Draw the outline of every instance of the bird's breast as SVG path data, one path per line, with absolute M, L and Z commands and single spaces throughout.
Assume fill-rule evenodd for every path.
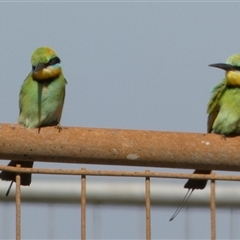
M 32 77 L 37 80 L 39 81 L 48 79 L 57 78 L 61 73 L 61 69 L 59 68 L 53 68 L 47 67 L 49 68 L 45 68 L 36 72 L 33 72 Z

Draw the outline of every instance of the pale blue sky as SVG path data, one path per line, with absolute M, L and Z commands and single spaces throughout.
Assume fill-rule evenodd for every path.
M 65 76 L 68 81 L 65 104 L 61 124 L 65 126 L 98 127 L 188 132 L 206 132 L 206 108 L 212 87 L 223 78 L 224 72 L 218 69 L 209 68 L 208 64 L 226 61 L 229 56 L 240 51 L 239 10 L 240 4 L 227 2 L 140 2 L 136 1 L 122 2 L 100 2 L 96 1 L 82 2 L 57 2 L 53 3 L 20 1 L 8 2 L 0 2 L 0 76 L 1 80 L 0 95 L 1 123 L 16 123 L 18 115 L 18 97 L 20 86 L 31 69 L 30 58 L 36 47 L 47 45 L 55 49 L 61 59 Z M 201 238 L 209 238 L 209 212 L 204 210 L 191 212 L 188 224 L 184 210 L 171 224 L 168 220 L 174 209 L 153 208 L 152 217 L 152 237 L 156 239 Z M 103 217 L 101 236 L 94 235 L 94 225 L 88 224 L 87 234 L 89 238 L 116 239 L 144 237 L 144 224 L 141 235 L 135 225 L 129 228 L 129 224 L 139 218 L 144 209 L 131 207 L 108 208 L 104 206 L 101 210 Z M 50 208 L 46 205 L 34 206 L 26 203 L 22 209 L 23 238 L 48 238 L 45 222 Z M 53 233 L 52 238 L 79 238 L 79 207 L 61 205 L 51 210 L 56 212 L 57 229 L 58 233 Z M 14 221 L 14 208 L 5 204 L 0 209 L 1 214 L 12 214 L 8 217 L 9 229 L 0 232 L 0 238 L 13 238 L 15 226 Z M 218 238 L 229 238 L 229 231 L 223 231 L 221 226 L 226 225 L 226 210 L 219 213 Z M 207 226 L 201 230 L 196 223 L 200 221 Z M 47 166 L 47 163 L 35 163 L 37 167 Z M 89 222 L 93 215 L 89 214 Z M 76 165 L 65 166 L 69 168 Z M 96 167 L 85 165 L 89 168 Z

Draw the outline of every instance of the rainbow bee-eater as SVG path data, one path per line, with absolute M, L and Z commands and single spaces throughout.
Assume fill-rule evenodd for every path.
M 240 135 L 240 54 L 234 54 L 227 59 L 226 63 L 211 64 L 208 66 L 219 68 L 225 70 L 225 77 L 218 85 L 214 87 L 212 91 L 212 95 L 208 104 L 207 113 L 208 113 L 207 130 L 208 133 L 212 133 L 220 134 L 224 138 L 228 136 L 235 136 Z M 170 219 L 170 221 L 173 220 L 180 211 L 191 195 L 195 189 L 204 189 L 207 183 L 207 180 L 195 179 L 189 179 L 184 186 L 188 191 L 183 200 L 181 204 L 173 215 Z M 195 170 L 193 174 L 210 174 L 212 170 Z
M 40 47 L 35 50 L 31 58 L 32 69 L 22 85 L 19 96 L 19 106 L 20 112 L 18 122 L 27 128 L 39 128 L 46 126 L 59 126 L 64 103 L 66 82 L 61 67 L 60 59 L 57 55 L 54 50 L 49 47 Z M 16 174 L 12 172 L 2 171 L 0 174 L 0 178 L 3 180 L 12 181 L 6 195 L 8 195 L 13 182 L 15 179 Z M 25 168 L 29 168 L 33 167 L 33 162 L 27 161 L 10 161 L 9 166 L 15 166 L 18 164 Z M 21 185 L 30 185 L 31 181 L 31 174 L 27 173 L 23 173 L 21 176 Z

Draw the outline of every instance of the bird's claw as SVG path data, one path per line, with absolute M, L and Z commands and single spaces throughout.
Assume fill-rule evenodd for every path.
M 62 127 L 60 123 L 56 125 L 57 130 L 60 132 L 62 131 Z
M 221 135 L 221 139 L 226 140 L 226 135 L 222 134 Z

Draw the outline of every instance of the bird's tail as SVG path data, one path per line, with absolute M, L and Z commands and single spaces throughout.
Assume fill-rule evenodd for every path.
M 171 221 L 176 217 L 183 207 L 190 197 L 192 193 L 194 190 L 195 189 L 188 189 L 188 190 L 182 201 L 172 216 L 169 220 L 170 221 Z
M 207 183 L 207 180 L 199 179 L 189 179 L 184 186 L 184 188 L 191 189 L 200 189 L 200 190 L 204 189 Z M 195 174 L 210 174 L 211 172 L 211 170 L 196 170 L 192 173 Z
M 188 190 L 182 201 L 179 206 L 176 210 L 172 216 L 169 221 L 172 221 L 178 214 L 186 203 L 190 197 L 192 193 L 195 189 L 200 189 L 200 190 L 204 189 L 207 183 L 207 180 L 197 179 L 189 179 L 184 186 L 184 188 L 187 188 Z M 211 170 L 195 170 L 193 174 L 210 174 L 211 172 Z
M 7 197 L 10 191 L 12 184 L 12 183 L 16 181 L 16 173 L 14 172 L 2 171 L 0 174 L 0 178 L 5 181 L 11 181 L 11 183 L 6 194 Z M 32 168 L 33 166 L 33 162 L 19 161 L 10 161 L 8 165 L 9 166 L 17 166 L 15 165 L 19 164 L 24 168 Z M 21 176 L 21 185 L 30 185 L 31 183 L 31 173 L 22 173 Z

